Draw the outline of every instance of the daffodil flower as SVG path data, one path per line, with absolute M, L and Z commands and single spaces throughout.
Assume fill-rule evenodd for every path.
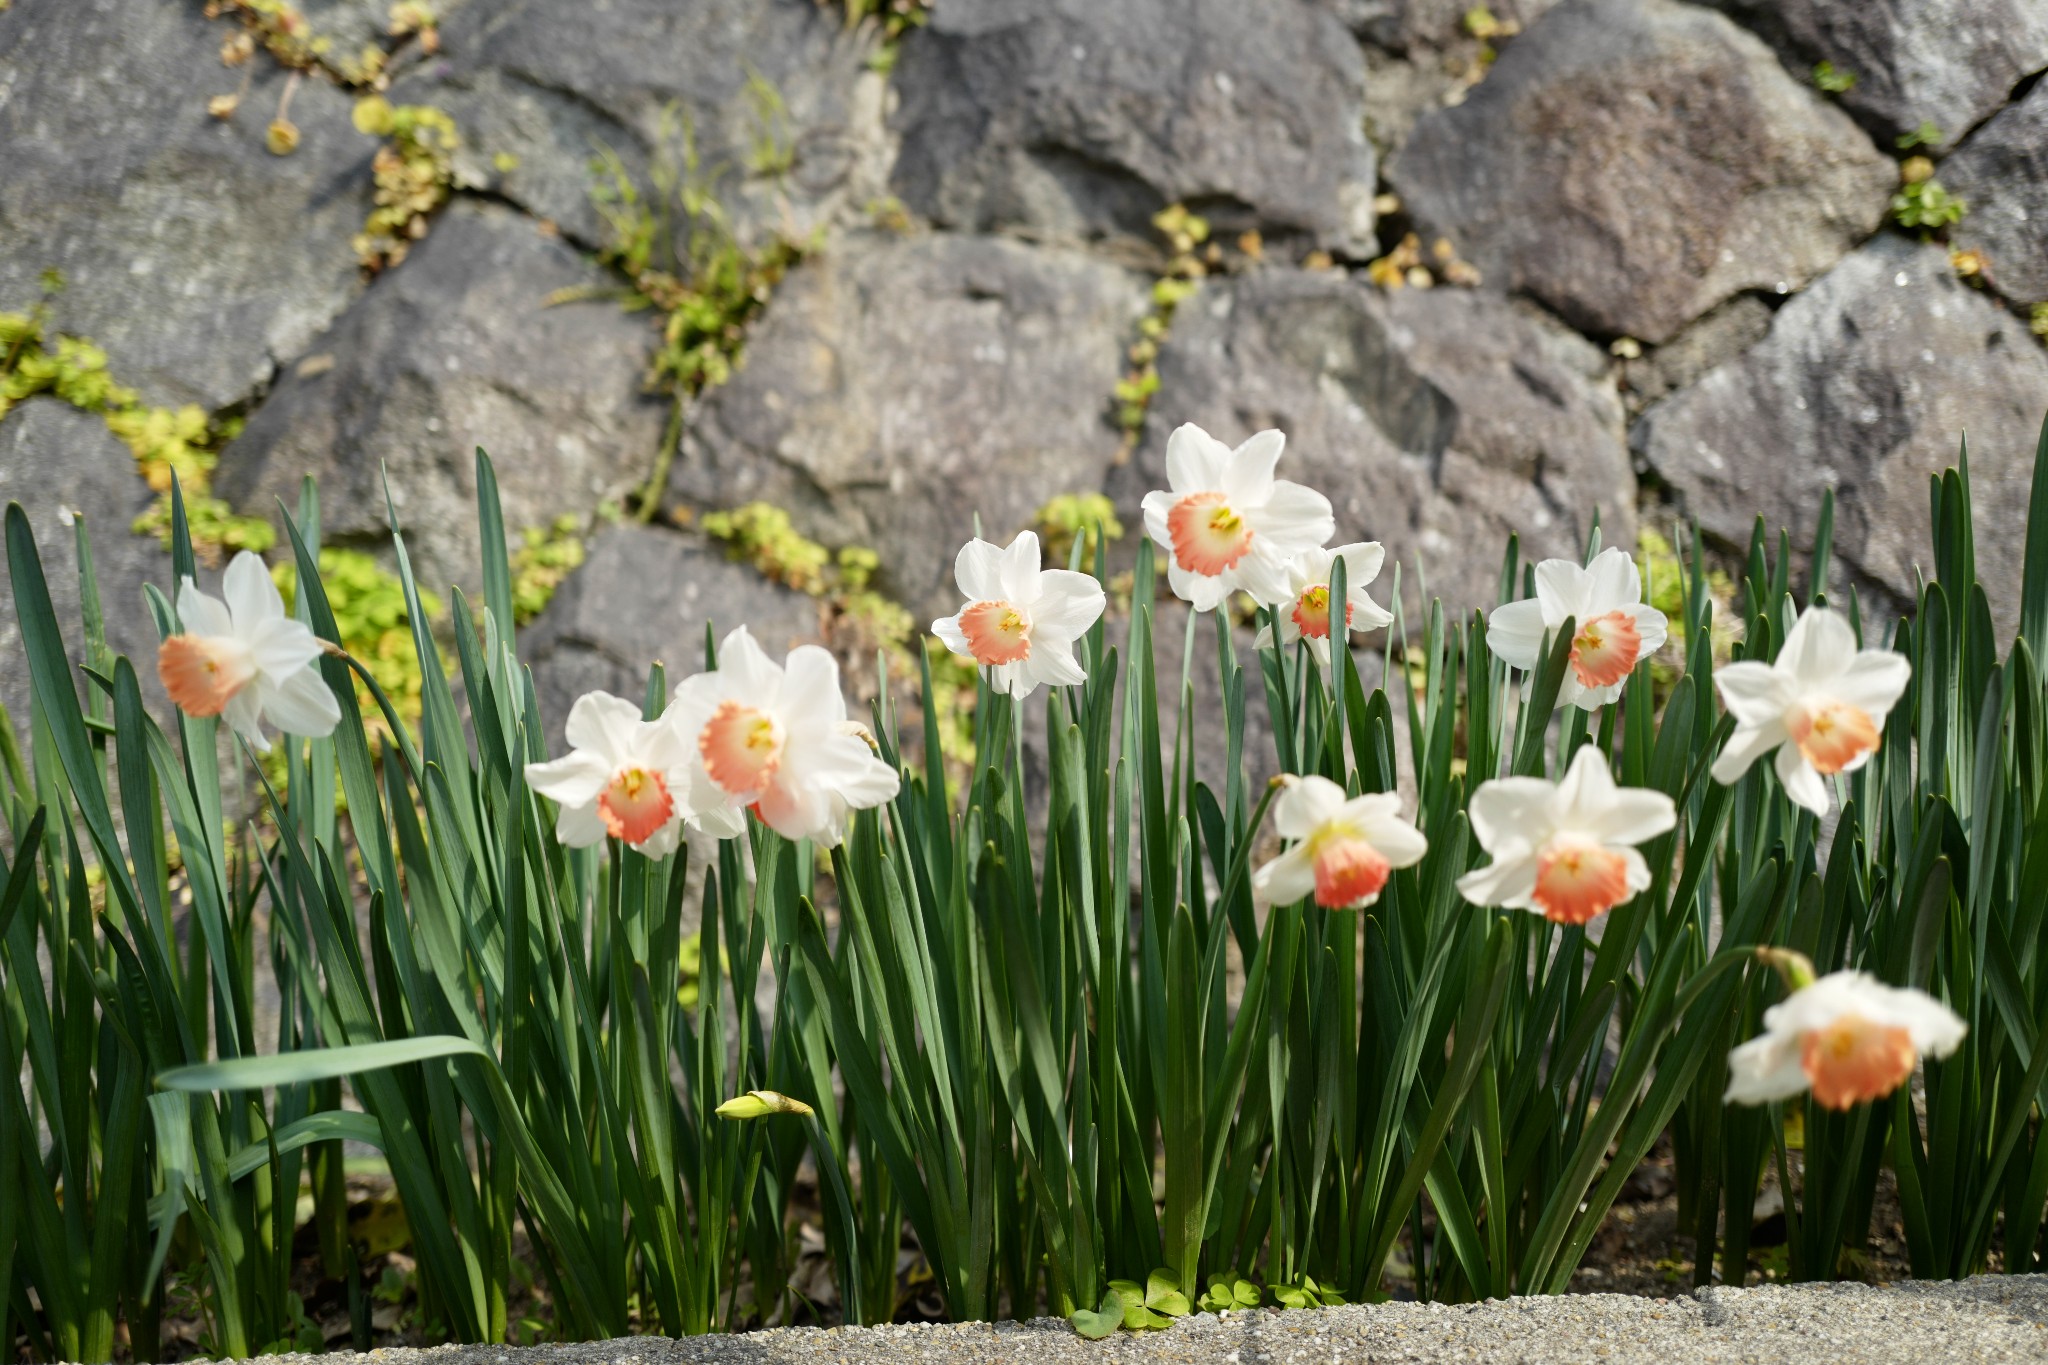
M 955 654 L 970 657 L 987 669 L 992 690 L 1025 698 L 1040 685 L 1074 685 L 1086 681 L 1086 672 L 1074 654 L 1076 642 L 1102 615 L 1106 601 L 1102 587 L 1091 575 L 1065 570 L 1041 570 L 1038 536 L 1025 530 L 1005 550 L 977 537 L 963 546 L 956 559 L 956 580 L 967 603 L 958 614 L 932 622 L 932 632 Z
M 1643 603 L 1639 571 L 1633 560 L 1619 548 L 1609 547 L 1584 566 L 1563 558 L 1541 561 L 1534 570 L 1536 597 L 1499 605 L 1488 618 L 1487 641 L 1493 652 L 1510 666 L 1532 672 L 1541 666 L 1547 635 L 1560 629 L 1568 618 L 1575 622 L 1568 667 L 1555 703 L 1591 711 L 1618 698 L 1637 663 L 1655 653 L 1667 637 L 1667 620 L 1663 613 Z
M 1194 424 L 1184 424 L 1170 435 L 1165 456 L 1169 488 L 1148 493 L 1142 502 L 1149 536 L 1170 554 L 1168 577 L 1173 591 L 1199 612 L 1216 608 L 1235 590 L 1244 590 L 1262 605 L 1276 606 L 1289 601 L 1288 562 L 1296 555 L 1322 545 L 1334 532 L 1334 518 L 1328 498 L 1302 485 L 1273 477 L 1286 438 L 1276 429 L 1256 434 L 1233 451 Z
M 572 752 L 563 758 L 526 765 L 527 783 L 534 791 L 558 803 L 557 838 L 568 847 L 588 847 L 612 836 L 651 858 L 664 858 L 677 848 L 689 810 L 687 803 L 693 754 L 665 719 L 645 720 L 638 704 L 607 693 L 594 691 L 579 698 L 572 707 L 564 732 Z
M 1967 1025 L 1953 1010 L 1920 990 L 1889 986 L 1860 971 L 1840 971 L 1808 982 L 1763 1014 L 1765 1032 L 1729 1053 L 1730 1078 L 1724 1099 L 1751 1105 L 1788 1098 L 1810 1087 L 1817 1102 L 1838 1111 L 1889 1095 L 1907 1080 L 1922 1054 L 1942 1058 L 1953 1053 L 1967 1033 Z
M 1393 869 L 1415 865 L 1427 852 L 1427 839 L 1400 815 L 1400 797 L 1391 793 L 1370 793 L 1347 799 L 1344 788 L 1324 777 L 1283 777 L 1286 787 L 1275 804 L 1275 829 L 1293 845 L 1253 873 L 1253 897 L 1260 905 L 1287 904 L 1312 894 L 1320 907 L 1334 909 L 1367 907 L 1377 899 Z
M 1469 815 L 1475 836 L 1494 861 L 1461 877 L 1457 886 L 1467 900 L 1480 905 L 1533 911 L 1559 924 L 1582 925 L 1632 898 L 1650 884 L 1652 872 L 1635 846 L 1675 827 L 1676 811 L 1672 798 L 1658 791 L 1618 787 L 1598 746 L 1582 745 L 1559 783 L 1533 777 L 1511 777 L 1483 782 L 1471 797 Z
M 863 727 L 849 720 L 834 657 L 814 644 L 796 648 L 780 666 L 769 659 L 744 626 L 731 632 L 720 645 L 717 669 L 688 678 L 679 688 L 669 714 L 681 740 L 695 751 L 693 803 L 700 810 L 717 803 L 735 811 L 752 808 L 760 819 L 783 836 L 835 847 L 845 836 L 849 811 L 879 806 L 896 796 L 901 781 L 897 771 L 878 757 Z
M 158 672 L 173 703 L 194 717 L 223 716 L 232 729 L 260 752 L 271 748 L 261 728 L 266 719 L 285 733 L 316 738 L 330 734 L 340 720 L 340 706 L 316 665 L 324 647 L 305 624 L 286 615 L 280 593 L 258 555 L 244 550 L 232 559 L 223 577 L 224 602 L 201 591 L 191 577 L 183 578 L 176 605 L 183 632 L 166 638 L 159 647 Z
M 1393 615 L 1371 598 L 1365 587 L 1377 577 L 1384 560 L 1384 550 L 1378 542 L 1365 542 L 1329 549 L 1314 547 L 1294 557 L 1287 566 L 1291 597 L 1276 608 L 1280 643 L 1286 650 L 1305 638 L 1320 666 L 1327 670 L 1331 659 L 1332 613 L 1331 599 L 1333 566 L 1341 558 L 1346 570 L 1345 634 L 1386 627 Z M 1259 648 L 1270 647 L 1274 635 L 1270 626 L 1261 626 L 1254 643 Z
M 1852 628 L 1836 613 L 1825 607 L 1810 607 L 1798 617 L 1773 663 L 1745 659 L 1717 668 L 1714 679 L 1725 707 L 1736 718 L 1736 728 L 1711 770 L 1714 779 L 1725 784 L 1737 781 L 1762 754 L 1776 748 L 1776 773 L 1789 798 L 1818 815 L 1828 811 L 1829 793 L 1822 777 L 1856 771 L 1880 747 L 1884 718 L 1908 685 L 1912 668 L 1904 656 L 1892 650 L 1858 649 Z

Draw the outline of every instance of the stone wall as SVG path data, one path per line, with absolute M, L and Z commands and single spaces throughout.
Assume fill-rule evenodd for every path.
M 766 498 L 816 541 L 878 550 L 880 586 L 925 620 L 947 606 L 950 556 L 973 522 L 1005 538 L 1056 493 L 1107 492 L 1132 528 L 1173 424 L 1196 419 L 1227 440 L 1281 425 L 1292 471 L 1332 494 L 1342 539 L 1377 538 L 1452 607 L 1489 602 L 1506 531 L 1535 553 L 1573 553 L 1598 512 L 1609 543 L 1692 514 L 1723 551 L 1744 543 L 1757 513 L 1806 537 L 1823 488 L 1836 490 L 1838 563 L 1880 610 L 1904 598 L 1927 559 L 1925 482 L 1968 432 L 1983 574 L 2011 625 L 2035 434 L 2048 404 L 2048 356 L 2029 324 L 2048 287 L 2048 9 L 2036 0 L 1133 0 L 940 0 L 898 36 L 812 0 L 437 0 L 433 34 L 391 35 L 380 0 L 305 0 L 314 58 L 297 73 L 245 32 L 227 0 L 15 0 L 0 7 L 0 311 L 27 309 L 58 270 L 48 329 L 92 339 L 141 402 L 233 418 L 212 482 L 239 511 L 268 516 L 308 472 L 322 477 L 330 540 L 374 548 L 383 540 L 383 471 L 427 576 L 459 581 L 474 563 L 471 450 L 494 453 L 514 529 L 570 514 L 590 527 L 592 556 L 533 629 L 544 702 L 556 718 L 576 690 L 700 650 L 704 624 L 752 618 L 793 637 L 813 629 L 816 605 L 737 570 L 694 528 L 705 512 Z M 592 158 L 648 191 L 684 144 L 737 249 L 803 248 L 746 332 L 743 364 L 672 411 L 642 383 L 663 314 L 622 308 Z M 93 516 L 117 642 L 147 640 L 136 573 L 167 577 L 167 558 L 124 530 L 151 495 L 100 422 L 44 395 L 0 417 L 0 495 L 25 501 L 47 548 L 75 510 Z M 378 140 L 354 126 L 351 102 L 371 94 L 448 113 L 463 138 L 438 205 L 400 263 L 367 271 L 350 244 L 374 206 Z M 1176 203 L 1207 219 L 1202 278 L 1157 347 L 1157 391 L 1134 412 L 1115 397 L 1171 260 L 1154 215 Z M 1908 156 L 1966 203 L 1962 220 L 1934 232 L 1898 227 L 1892 203 Z M 594 521 L 667 469 L 645 528 Z M 0 626 L 0 695 L 24 695 L 20 655 Z M 288 156 L 265 148 L 280 113 L 297 132 Z

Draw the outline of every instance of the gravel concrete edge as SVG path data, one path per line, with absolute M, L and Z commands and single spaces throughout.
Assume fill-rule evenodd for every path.
M 642 1337 L 526 1348 L 471 1346 L 379 1350 L 355 1359 L 366 1365 L 921 1365 L 925 1362 L 1002 1362 L 1008 1365 L 1058 1365 L 1063 1362 L 1214 1362 L 1218 1365 L 1481 1361 L 1526 1365 L 1589 1361 L 1700 1365 L 1768 1359 L 1774 1365 L 1897 1365 L 1901 1362 L 2048 1362 L 2048 1275 L 1984 1276 L 1961 1282 L 1904 1282 L 1884 1287 L 1843 1284 L 1704 1289 L 1691 1297 L 1663 1300 L 1601 1294 L 1512 1299 L 1454 1306 L 1401 1303 L 1286 1312 L 1267 1310 L 1188 1317 L 1163 1333 L 1121 1334 L 1101 1344 L 1083 1341 L 1058 1318 L 1021 1323 L 786 1329 L 685 1339 Z M 349 1356 L 285 1357 L 286 1361 L 338 1365 Z

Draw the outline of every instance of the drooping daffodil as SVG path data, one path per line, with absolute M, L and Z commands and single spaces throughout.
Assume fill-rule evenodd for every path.
M 288 734 L 319 738 L 331 733 L 341 718 L 340 706 L 316 664 L 325 647 L 304 623 L 287 615 L 278 589 L 257 554 L 244 550 L 232 559 L 223 576 L 224 601 L 201 591 L 190 576 L 183 579 L 175 602 L 182 631 L 163 640 L 158 653 L 159 675 L 172 702 L 194 717 L 223 716 L 231 728 L 259 752 L 271 748 L 262 728 L 265 720 Z
M 1889 1095 L 1908 1079 L 1923 1054 L 1942 1059 L 1952 1054 L 1967 1034 L 1967 1025 L 1951 1008 L 1920 990 L 1890 986 L 1860 971 L 1838 971 L 1815 980 L 1810 963 L 1797 954 L 1767 948 L 1761 955 L 1777 963 L 1794 990 L 1763 1015 L 1764 1032 L 1730 1051 L 1726 1101 L 1751 1105 L 1789 1098 L 1809 1088 L 1821 1106 L 1839 1111 Z
M 1373 793 L 1347 798 L 1345 789 L 1327 778 L 1312 775 L 1281 778 L 1285 786 L 1275 804 L 1275 828 L 1292 845 L 1252 874 L 1253 899 L 1261 905 L 1289 904 L 1312 894 L 1317 905 L 1329 909 L 1361 908 L 1376 901 L 1394 869 L 1414 865 L 1427 853 L 1427 838 L 1400 814 L 1400 798 L 1394 793 Z

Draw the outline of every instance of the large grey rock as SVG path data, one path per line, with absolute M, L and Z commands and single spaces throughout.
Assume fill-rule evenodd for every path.
M 1560 0 L 1495 0 L 1481 7 L 1468 0 L 1324 0 L 1361 40 L 1397 55 L 1420 55 L 1458 46 L 1473 34 L 1467 18 L 1480 8 L 1505 29 L 1525 29 Z
M 547 307 L 551 292 L 602 283 L 600 271 L 509 209 L 462 200 L 451 206 L 401 268 L 385 274 L 282 382 L 220 459 L 215 489 L 246 510 L 269 512 L 279 497 L 292 506 L 302 475 L 320 478 L 325 535 L 332 539 L 376 540 L 386 534 L 382 470 L 386 470 L 414 560 L 428 586 L 476 582 L 477 550 L 472 451 L 481 444 L 495 463 L 508 528 L 550 523 L 564 512 L 585 512 L 646 476 L 656 458 L 664 407 L 640 391 L 651 340 L 647 322 L 602 299 Z
M 2026 99 L 1996 115 L 1940 165 L 1941 182 L 1965 200 L 1968 212 L 1950 233 L 1954 245 L 1981 251 L 1990 259 L 1989 279 L 2006 296 L 2027 303 L 2048 301 L 2048 82 L 2037 86 Z
M 1968 432 L 1978 568 L 2002 632 L 2016 622 L 2032 456 L 2048 397 L 2048 359 L 2021 321 L 1955 280 L 1942 249 L 1886 235 L 1857 252 L 1776 314 L 1768 339 L 1647 412 L 1631 435 L 1635 446 L 1706 531 L 1730 545 L 1746 544 L 1756 515 L 1789 530 L 1797 547 L 1809 546 L 1823 490 L 1836 491 L 1835 554 L 1851 582 L 1884 593 L 1875 605 L 1894 608 L 1914 593 L 1915 567 L 1931 570 L 1927 477 L 1954 463 L 1960 438 Z
M 1932 122 L 1943 136 L 1937 146 L 1945 149 L 2003 104 L 2021 78 L 2048 67 L 2048 7 L 2034 0 L 1704 0 L 1756 30 L 1781 53 L 1793 74 L 1804 81 L 1823 59 L 1857 79 L 1838 99 L 1868 126 L 1887 139 Z
M 687 145 L 695 151 L 699 184 L 709 186 L 743 237 L 783 230 L 801 238 L 842 210 L 860 211 L 884 188 L 887 157 L 880 76 L 867 68 L 871 40 L 843 28 L 831 10 L 806 0 L 600 0 L 570 5 L 548 0 L 465 5 L 441 27 L 442 57 L 395 84 L 393 99 L 441 106 L 455 118 L 467 148 L 461 170 L 587 243 L 603 244 L 608 233 L 590 198 L 600 179 L 592 162 L 604 152 L 615 154 L 642 194 L 650 193 L 657 150 L 678 175 Z M 496 159 L 508 155 L 517 162 L 504 170 Z
M 302 137 L 296 152 L 280 158 L 265 150 L 265 127 L 278 108 L 288 76 L 261 54 L 241 71 L 223 69 L 218 50 L 230 27 L 207 23 L 191 0 L 19 0 L 0 17 L 0 309 L 34 301 L 43 270 L 60 269 L 67 285 L 53 302 L 56 329 L 89 337 L 107 349 L 113 374 L 156 404 L 194 402 L 213 410 L 247 398 L 343 308 L 360 287 L 350 240 L 370 209 L 370 141 L 351 127 L 349 99 L 326 81 L 300 81 L 288 110 Z M 246 75 L 252 81 L 236 115 L 224 123 L 207 114 L 208 98 L 234 92 Z
M 152 502 L 129 449 L 111 435 L 100 418 L 51 398 L 33 398 L 0 417 L 0 504 L 19 502 L 27 513 L 59 624 L 74 664 L 86 663 L 74 518 L 85 517 L 110 648 L 131 657 L 149 694 L 159 695 L 154 664 L 157 637 L 142 594 L 144 581 L 170 591 L 170 557 L 153 538 L 134 536 L 129 526 Z M 0 559 L 0 697 L 20 732 L 29 724 L 30 685 L 9 573 Z M 74 674 L 83 697 L 83 674 Z
M 1355 46 L 1330 11 L 1306 0 L 940 0 L 927 27 L 906 38 L 896 75 L 903 142 L 894 182 L 905 203 L 943 225 L 973 230 L 1018 229 L 1041 235 L 1153 237 L 1149 216 L 1171 201 L 1185 201 L 1229 230 L 1252 226 L 1356 254 L 1370 253 L 1375 160 L 1362 132 L 1363 69 Z
M 1515 41 L 1462 105 L 1423 116 L 1390 172 L 1398 192 L 1429 235 L 1447 235 L 1491 284 L 1532 295 L 1586 332 L 1662 341 L 1724 299 L 1744 290 L 1788 291 L 1804 284 L 1878 226 L 1897 172 L 1845 115 L 1791 79 L 1763 45 L 1720 15 L 1668 0 L 1566 0 Z
M 791 272 L 750 341 L 745 367 L 692 415 L 669 491 L 690 504 L 724 507 L 761 499 L 787 508 L 801 531 L 833 547 L 859 543 L 881 554 L 884 584 L 927 619 L 956 610 L 951 566 L 978 513 L 986 535 L 1005 540 L 1055 494 L 1099 489 L 1120 442 L 1109 419 L 1110 398 L 1146 297 L 1142 278 L 1077 253 L 990 239 L 942 235 L 907 239 L 856 238 Z
M 1144 491 L 1165 486 L 1164 450 L 1171 428 L 1191 420 L 1233 445 L 1261 428 L 1277 427 L 1288 435 L 1279 475 L 1321 489 L 1334 504 L 1337 543 L 1376 538 L 1403 567 L 1404 596 L 1412 610 L 1439 596 L 1452 611 L 1492 606 L 1508 533 L 1520 532 L 1525 557 L 1581 554 L 1597 506 L 1608 542 L 1633 545 L 1635 486 L 1623 440 L 1621 408 L 1602 356 L 1593 346 L 1493 294 L 1443 290 L 1385 295 L 1341 274 L 1274 271 L 1213 283 L 1181 308 L 1159 364 L 1161 381 L 1136 458 L 1115 479 L 1118 503 L 1134 526 Z
M 799 643 L 817 642 L 820 633 L 819 602 L 773 583 L 694 534 L 626 524 L 603 530 L 592 540 L 586 561 L 565 580 L 541 616 L 520 636 L 520 654 L 533 668 L 536 691 L 551 742 L 558 745 L 570 705 L 584 692 L 602 690 L 637 700 L 644 694 L 650 666 L 664 662 L 671 684 L 702 669 L 707 625 L 721 638 L 734 627 L 745 624 L 773 658 Z

